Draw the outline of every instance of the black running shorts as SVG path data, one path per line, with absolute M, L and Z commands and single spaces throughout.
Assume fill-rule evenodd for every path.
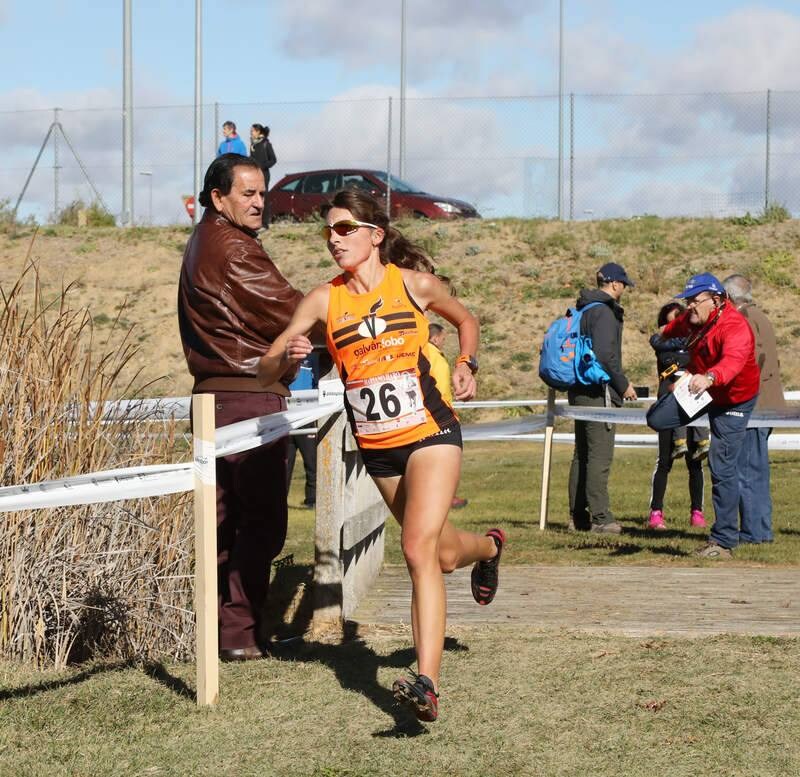
M 460 424 L 456 423 L 447 427 L 436 433 L 409 445 L 394 448 L 378 449 L 361 449 L 361 454 L 367 471 L 371 476 L 383 478 L 403 476 L 405 474 L 408 460 L 411 454 L 418 449 L 442 444 L 453 445 L 463 448 Z

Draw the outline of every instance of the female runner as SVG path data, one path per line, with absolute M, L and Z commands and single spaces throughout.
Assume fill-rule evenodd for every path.
M 451 295 L 448 286 L 434 275 L 431 260 L 393 228 L 380 204 L 366 193 L 347 189 L 336 194 L 331 204 L 323 208 L 324 233 L 330 253 L 343 274 L 311 291 L 299 305 L 290 324 L 259 362 L 259 379 L 266 386 L 300 363 L 313 349 L 307 334 L 320 322 L 326 325 L 327 346 L 345 385 L 345 407 L 366 468 L 401 528 L 401 545 L 412 582 L 411 620 L 419 674 L 409 679 L 399 679 L 392 684 L 394 697 L 412 708 L 420 720 L 431 722 L 438 717 L 438 687 L 445 632 L 446 598 L 443 573 L 472 564 L 472 593 L 478 604 L 490 604 L 498 587 L 498 566 L 506 534 L 493 528 L 483 536 L 456 529 L 446 517 L 459 481 L 462 450 L 460 424 L 430 375 L 427 354 L 428 324 L 423 311 L 432 310 L 457 328 L 461 352 L 452 375 L 455 399 L 467 401 L 476 395 L 478 321 Z

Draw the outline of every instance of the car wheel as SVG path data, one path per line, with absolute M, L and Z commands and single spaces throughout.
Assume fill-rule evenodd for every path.
M 428 215 L 420 211 L 413 211 L 413 217 L 419 219 L 429 219 Z

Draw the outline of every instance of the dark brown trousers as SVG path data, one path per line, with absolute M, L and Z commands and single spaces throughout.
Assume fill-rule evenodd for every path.
M 286 437 L 269 445 L 216 459 L 217 495 L 217 530 L 220 649 L 250 648 L 259 642 L 259 629 L 266 605 L 271 561 L 278 556 L 285 542 L 288 518 L 286 483 Z M 250 418 L 286 410 L 285 398 L 273 393 L 215 392 L 215 423 L 217 428 Z

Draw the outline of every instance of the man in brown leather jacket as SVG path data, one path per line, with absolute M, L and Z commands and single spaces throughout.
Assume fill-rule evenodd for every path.
M 768 455 L 768 442 L 772 427 L 748 427 L 738 461 L 740 488 L 740 524 L 739 543 L 756 543 L 773 542 L 772 517 L 772 503 L 770 489 L 770 467 Z M 780 364 L 774 330 L 766 315 L 753 301 L 751 282 L 742 275 L 734 274 L 724 280 L 723 285 L 728 296 L 736 307 L 747 319 L 753 332 L 755 341 L 755 358 L 760 370 L 759 394 L 754 412 L 786 409 L 780 373 Z
M 216 427 L 286 409 L 287 388 L 279 383 L 262 390 L 255 379 L 257 364 L 276 336 L 285 329 L 302 296 L 283 277 L 255 237 L 260 226 L 265 192 L 264 176 L 256 161 L 236 154 L 225 154 L 214 160 L 207 171 L 199 202 L 206 209 L 185 248 L 179 286 L 178 307 L 181 338 L 190 374 L 194 377 L 193 393 L 215 393 Z M 261 657 L 259 627 L 267 598 L 270 564 L 283 548 L 287 529 L 286 440 L 216 460 L 217 494 L 220 654 L 225 660 L 245 660 Z

